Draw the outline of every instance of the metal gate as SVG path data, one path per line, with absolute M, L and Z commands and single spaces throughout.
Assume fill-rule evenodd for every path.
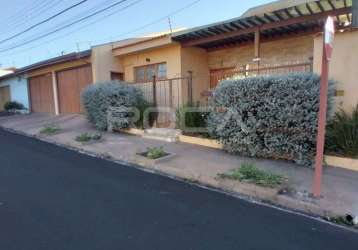
M 146 101 L 156 108 L 157 112 L 157 119 L 156 126 L 158 127 L 174 125 L 175 121 L 175 113 L 177 109 L 181 106 L 185 104 L 191 104 L 193 99 L 192 94 L 192 76 L 182 77 L 168 79 L 158 80 L 154 76 L 152 82 L 142 83 L 134 83 L 134 86 L 142 90 Z

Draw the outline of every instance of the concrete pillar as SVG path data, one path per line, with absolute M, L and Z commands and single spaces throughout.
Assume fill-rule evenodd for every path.
M 55 114 L 58 115 L 59 115 L 59 108 L 58 93 L 56 73 L 55 71 L 52 71 L 52 80 L 53 94 L 54 100 Z

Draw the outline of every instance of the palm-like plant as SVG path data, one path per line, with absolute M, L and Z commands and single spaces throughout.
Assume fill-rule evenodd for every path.
M 326 149 L 327 151 L 336 153 L 351 157 L 358 158 L 358 103 L 353 110 L 351 114 L 343 110 L 338 111 L 334 116 L 332 120 L 328 122 L 327 126 L 326 141 Z

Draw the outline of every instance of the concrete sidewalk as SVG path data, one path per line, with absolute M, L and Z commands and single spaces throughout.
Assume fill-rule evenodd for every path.
M 169 143 L 147 139 L 141 137 L 115 133 L 103 133 L 103 141 L 94 144 L 84 145 L 75 141 L 75 137 L 84 132 L 95 132 L 94 128 L 80 115 L 55 116 L 42 114 L 33 114 L 29 115 L 19 115 L 8 117 L 0 117 L 0 126 L 6 128 L 32 136 L 37 136 L 42 127 L 50 124 L 54 124 L 62 128 L 62 133 L 41 139 L 112 159 L 134 163 L 158 172 L 217 188 L 230 192 L 255 198 L 301 211 L 318 215 L 340 215 L 351 214 L 358 215 L 358 172 L 331 167 L 324 168 L 323 187 L 323 198 L 318 200 L 311 199 L 308 195 L 311 189 L 313 174 L 312 170 L 288 162 L 280 161 L 253 159 L 231 155 L 219 150 L 182 143 Z M 297 191 L 296 195 L 286 195 L 278 194 L 276 189 L 263 188 L 248 184 L 219 179 L 217 175 L 239 167 L 245 161 L 254 162 L 257 167 L 286 176 L 288 180 L 289 188 Z M 143 161 L 136 154 L 144 151 L 151 146 L 163 146 L 165 150 L 176 155 L 173 159 L 163 162 L 156 163 Z

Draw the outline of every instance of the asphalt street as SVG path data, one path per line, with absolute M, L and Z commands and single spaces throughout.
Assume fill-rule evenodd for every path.
M 34 139 L 0 130 L 0 250 L 108 250 L 129 249 L 184 250 L 188 249 L 219 250 L 233 249 L 252 250 L 343 250 L 358 249 L 358 234 L 350 231 L 309 218 L 253 203 L 161 176 L 85 155 Z

